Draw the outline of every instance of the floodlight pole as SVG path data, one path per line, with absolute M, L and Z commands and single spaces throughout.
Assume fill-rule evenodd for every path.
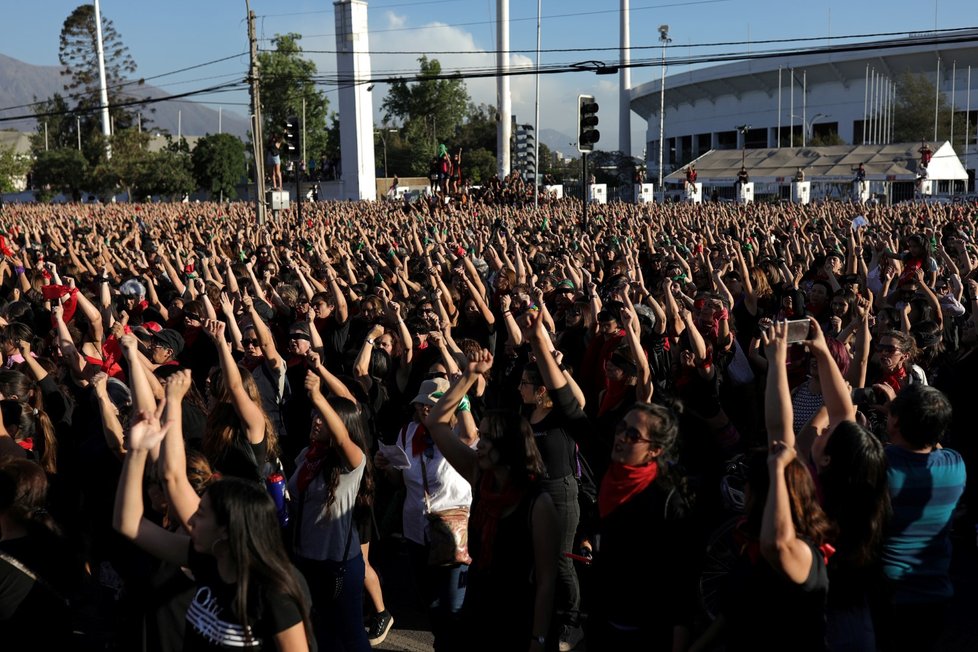
M 668 25 L 661 25 L 659 29 L 660 33 L 660 40 L 662 47 L 660 95 L 660 115 L 658 170 L 658 190 L 663 193 L 663 200 L 665 196 L 663 188 L 663 159 L 664 137 L 664 99 L 666 64 L 666 47 L 671 41 L 668 35 Z

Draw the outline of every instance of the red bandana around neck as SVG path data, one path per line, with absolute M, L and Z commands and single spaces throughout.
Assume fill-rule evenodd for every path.
M 305 492 L 311 482 L 319 472 L 330 446 L 325 442 L 317 440 L 313 440 L 306 452 L 303 464 L 299 471 L 297 478 L 297 486 L 300 493 Z
M 902 388 L 902 381 L 907 377 L 907 371 L 902 365 L 891 373 L 884 375 L 882 382 L 893 388 L 895 392 L 899 393 Z
M 650 464 L 639 466 L 632 466 L 613 462 L 610 466 L 602 479 L 598 495 L 599 514 L 601 518 L 607 517 L 611 512 L 634 496 L 645 490 L 656 478 L 658 471 L 658 463 L 654 461 Z

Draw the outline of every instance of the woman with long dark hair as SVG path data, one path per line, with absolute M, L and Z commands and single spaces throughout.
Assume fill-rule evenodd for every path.
M 470 635 L 466 640 L 467 649 L 478 651 L 513 650 L 557 650 L 558 637 L 554 614 L 554 598 L 559 550 L 559 534 L 556 511 L 549 494 L 541 488 L 540 480 L 545 470 L 531 426 L 519 415 L 507 410 L 489 410 L 479 425 L 480 438 L 475 449 L 469 447 L 451 432 L 452 415 L 468 391 L 492 367 L 493 358 L 487 351 L 472 355 L 464 374 L 444 393 L 425 421 L 433 438 L 451 465 L 472 487 L 474 496 L 469 531 L 469 549 L 473 559 L 463 610 L 463 623 Z
M 236 478 L 224 478 L 208 486 L 188 524 L 191 529 L 189 536 L 168 531 L 143 517 L 143 476 L 149 452 L 160 444 L 170 426 L 159 424 L 162 404 L 155 415 L 143 413 L 129 431 L 128 448 L 118 486 L 113 522 L 116 530 L 156 557 L 188 568 L 193 572 L 197 588 L 186 618 L 185 650 L 201 650 L 245 647 L 253 650 L 308 651 L 310 638 L 308 604 L 298 574 L 289 562 L 282 540 L 275 504 L 260 484 Z
M 880 559 L 883 539 L 890 512 L 886 458 L 882 442 L 872 433 L 855 422 L 856 412 L 838 360 L 816 323 L 807 344 L 818 371 L 817 377 L 825 404 L 798 440 L 798 456 L 817 476 L 824 510 L 835 526 L 835 553 L 828 559 L 827 570 L 830 583 L 827 604 L 827 643 L 833 652 L 875 650 L 876 640 L 870 610 L 870 594 L 880 578 Z
M 224 336 L 225 323 L 214 320 L 205 320 L 204 330 L 214 343 L 219 353 L 220 369 L 212 371 L 207 381 L 208 411 L 203 447 L 205 454 L 219 473 L 257 481 L 264 480 L 263 466 L 277 455 L 277 436 L 275 428 L 261 406 L 261 397 L 252 375 L 239 367 L 232 357 L 230 346 Z
M 691 649 L 697 651 L 709 650 L 717 638 L 725 639 L 726 649 L 731 651 L 784 649 L 822 651 L 826 645 L 826 598 L 828 590 L 827 562 L 835 551 L 829 543 L 833 528 L 819 504 L 814 483 L 808 468 L 797 458 L 787 374 L 787 322 L 778 322 L 762 334 L 769 364 L 766 385 L 765 414 L 768 442 L 768 453 L 751 456 L 747 481 L 747 514 L 738 534 L 744 543 L 738 561 L 727 581 L 726 595 L 720 615 Z M 833 364 L 823 340 L 816 348 Z M 826 403 L 835 399 L 826 395 Z
M 312 589 L 314 627 L 317 641 L 323 650 L 367 652 L 370 648 L 363 626 L 363 582 L 365 567 L 356 520 L 357 505 L 367 464 L 364 447 L 364 429 L 354 405 L 347 399 L 328 399 L 322 394 L 320 376 L 309 371 L 304 384 L 316 411 L 309 443 L 296 460 L 296 470 L 289 482 L 289 490 L 295 501 L 296 523 L 295 553 L 297 565 Z M 342 418 L 333 404 L 346 403 L 342 409 L 347 416 Z

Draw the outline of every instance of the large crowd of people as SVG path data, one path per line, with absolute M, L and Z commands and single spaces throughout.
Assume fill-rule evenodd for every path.
M 371 565 L 370 544 L 399 545 L 438 650 L 743 650 L 938 650 L 952 601 L 952 540 L 974 546 L 976 496 L 966 485 L 966 467 L 974 466 L 978 323 L 978 207 L 971 205 L 610 204 L 593 208 L 584 223 L 579 200 L 558 200 L 534 209 L 515 202 L 430 205 L 316 202 L 257 224 L 251 203 L 6 205 L 0 223 L 0 648 L 176 650 L 370 650 L 396 629 L 382 570 Z M 435 546 L 436 515 L 467 533 L 467 549 Z

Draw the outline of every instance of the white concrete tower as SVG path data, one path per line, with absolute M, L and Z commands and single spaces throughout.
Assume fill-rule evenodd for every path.
M 512 103 L 510 86 L 509 69 L 509 0 L 497 0 L 497 111 L 498 115 L 497 134 L 497 157 L 499 178 L 503 178 L 509 174 L 511 169 Z
M 628 66 L 630 59 L 629 0 L 620 0 L 620 56 L 619 83 L 620 87 L 619 94 L 619 144 L 618 149 L 626 156 L 631 156 L 630 103 L 629 97 L 630 83 L 630 70 Z
M 376 176 L 374 150 L 372 95 L 363 80 L 369 80 L 371 72 L 368 37 L 367 1 L 363 0 L 336 0 L 334 4 L 338 78 L 342 80 L 339 89 L 339 116 L 341 163 L 341 198 L 349 200 L 376 200 Z

